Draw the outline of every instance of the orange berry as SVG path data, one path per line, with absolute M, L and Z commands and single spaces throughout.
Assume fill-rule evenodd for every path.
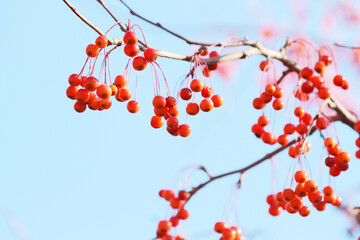
M 207 112 L 211 111 L 213 109 L 214 105 L 211 99 L 206 98 L 204 99 L 200 102 L 200 108 L 202 111 Z
M 193 79 L 190 84 L 190 89 L 194 92 L 198 92 L 202 91 L 203 87 L 204 87 L 204 83 L 200 80 L 198 79 Z
M 225 222 L 217 222 L 216 224 L 215 222 L 214 228 L 215 232 L 222 233 L 224 229 L 225 230 L 227 227 L 227 226 Z
M 102 35 L 103 36 L 99 36 L 95 41 L 96 46 L 99 48 L 105 48 L 108 44 L 108 40 L 106 36 Z
M 158 129 L 156 128 L 160 128 L 162 127 L 164 122 L 163 121 L 162 117 L 157 116 L 153 116 L 151 119 L 151 125 L 152 127 Z
M 284 189 L 282 193 L 282 195 L 283 199 L 287 201 L 291 201 L 295 196 L 295 192 L 291 189 L 287 188 L 289 189 Z
M 318 188 L 318 184 L 313 180 L 307 180 L 305 183 L 304 187 L 306 192 L 310 194 L 311 193 L 316 192 Z
M 140 50 L 139 46 L 136 44 L 132 45 L 125 45 L 124 50 L 125 55 L 127 55 L 129 57 L 133 57 L 137 56 Z
M 94 77 L 88 77 L 84 80 L 83 84 L 86 89 L 86 90 L 90 91 L 94 91 L 98 88 L 99 84 L 99 81 Z
M 144 53 L 144 56 L 147 61 L 151 62 L 155 62 L 157 60 L 158 54 L 156 50 L 157 49 L 151 48 L 147 48 Z
M 123 38 L 123 42 L 124 40 L 125 44 L 129 45 L 133 45 L 137 43 L 138 41 L 138 37 L 136 33 L 132 31 L 128 31 L 124 34 Z
M 269 62 L 267 61 L 262 61 L 259 66 L 261 71 L 265 71 L 265 72 L 269 70 Z
M 97 45 L 93 44 L 89 44 L 86 49 L 86 52 L 87 56 L 92 58 L 98 56 L 100 50 Z
M 186 112 L 190 115 L 194 115 L 198 114 L 199 110 L 199 106 L 198 104 L 194 102 L 190 102 L 190 104 L 189 102 L 186 108 Z
M 127 77 L 124 75 L 120 75 L 116 76 L 116 77 L 114 81 L 114 85 L 118 88 L 122 88 L 126 87 L 126 86 L 128 83 Z
M 182 208 L 178 211 L 177 216 L 178 218 L 179 216 L 179 218 L 184 220 L 188 218 L 189 217 L 189 213 L 186 209 Z
M 147 62 L 145 58 L 141 56 L 138 56 L 133 59 L 133 68 L 138 71 L 141 71 L 145 69 L 147 65 Z
M 112 90 L 110 86 L 106 84 L 103 84 L 99 86 L 96 91 L 97 96 L 103 99 L 109 99 L 112 94 Z
M 134 113 L 138 112 L 140 108 L 140 104 L 137 101 L 133 100 L 131 101 L 129 101 L 127 105 L 127 108 L 130 113 Z
M 326 66 L 326 64 L 322 61 L 321 60 L 317 62 L 316 63 L 314 68 L 316 72 L 320 74 L 324 74 Z
M 75 86 L 69 86 L 66 91 L 66 93 L 67 97 L 73 100 L 75 99 L 77 91 L 78 91 L 78 88 Z
M 299 209 L 299 214 L 303 217 L 305 217 L 309 215 L 310 213 L 310 208 L 306 206 L 301 206 L 303 207 Z
M 74 107 L 75 111 L 79 113 L 81 113 L 85 111 L 86 109 L 86 104 L 82 102 L 77 102 L 79 101 L 75 102 Z
M 186 124 L 183 124 L 178 127 L 178 132 L 180 136 L 184 137 L 188 137 L 190 135 L 191 131 L 191 130 L 190 126 Z
M 296 172 L 294 176 L 296 182 L 301 183 L 305 183 L 307 181 L 308 177 L 308 175 L 306 171 L 300 170 Z

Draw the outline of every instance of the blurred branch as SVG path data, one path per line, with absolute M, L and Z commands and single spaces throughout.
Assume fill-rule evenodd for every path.
M 338 47 L 352 49 L 356 49 L 354 50 L 359 49 L 360 49 L 360 47 L 355 47 L 343 45 L 337 43 L 333 44 Z

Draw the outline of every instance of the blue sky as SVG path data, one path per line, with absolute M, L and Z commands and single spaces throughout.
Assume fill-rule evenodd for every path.
M 166 202 L 157 196 L 161 188 L 176 188 L 183 182 L 184 170 L 191 164 L 202 164 L 213 174 L 240 168 L 258 159 L 273 149 L 259 142 L 249 130 L 260 114 L 251 108 L 252 99 L 258 94 L 260 74 L 257 67 L 262 58 L 254 57 L 239 63 L 240 67 L 230 83 L 224 83 L 216 73 L 213 79 L 214 88 L 226 98 L 224 106 L 209 113 L 203 113 L 188 119 L 193 131 L 189 138 L 171 137 L 165 129 L 155 130 L 149 125 L 152 112 L 151 100 L 153 96 L 151 71 L 144 71 L 139 74 L 138 98 L 142 111 L 133 115 L 126 111 L 126 105 L 116 102 L 108 111 L 78 114 L 73 109 L 73 102 L 66 98 L 67 79 L 70 74 L 79 72 L 84 63 L 86 46 L 98 36 L 74 15 L 62 1 L 35 1 L 7 1 L 0 10 L 1 46 L 1 78 L 2 109 L 0 129 L 1 158 L 0 163 L 0 239 L 62 240 L 89 239 L 150 239 L 154 237 L 158 221 L 170 216 L 170 211 Z M 350 223 L 343 213 L 330 206 L 325 212 L 318 213 L 313 209 L 308 219 L 283 213 L 279 218 L 268 216 L 265 198 L 271 191 L 271 163 L 266 162 L 246 173 L 243 184 L 234 203 L 229 200 L 239 176 L 233 176 L 217 181 L 198 193 L 188 204 L 191 216 L 178 230 L 189 239 L 215 239 L 220 237 L 212 231 L 215 221 L 231 219 L 227 209 L 238 206 L 238 210 L 231 212 L 248 239 L 324 239 L 350 239 L 345 232 Z M 310 10 L 311 20 L 300 26 L 295 24 L 293 14 L 284 0 L 276 4 L 265 1 L 222 1 L 220 7 L 217 1 L 161 1 L 134 1 L 130 4 L 136 11 L 192 39 L 216 42 L 230 35 L 246 35 L 255 40 L 259 38 L 258 29 L 266 22 L 280 27 L 284 33 L 278 38 L 296 32 L 294 25 L 310 35 L 314 41 L 342 42 L 348 44 L 356 44 L 355 25 L 344 25 L 339 19 L 337 28 L 342 34 L 320 33 L 316 15 L 321 12 L 320 4 L 305 3 Z M 122 21 L 130 20 L 142 27 L 149 45 L 177 53 L 188 54 L 194 49 L 180 40 L 129 15 L 127 10 L 117 1 L 107 1 L 109 6 Z M 338 193 L 351 203 L 359 199 L 358 161 L 354 158 L 349 171 L 343 174 L 333 183 Z M 96 1 L 70 1 L 83 14 L 105 32 L 113 23 Z M 159 58 L 172 90 L 189 68 L 188 63 Z M 353 87 L 349 94 L 359 92 L 358 73 L 349 66 L 346 54 L 339 54 L 339 67 Z M 336 124 L 341 144 L 354 156 L 356 134 L 346 127 Z M 308 154 L 313 172 L 317 176 L 322 147 L 318 133 L 312 137 L 313 150 Z M 113 77 L 124 70 L 126 60 L 121 49 L 111 56 L 110 64 Z M 284 153 L 273 159 L 281 169 L 275 173 L 277 178 L 285 178 L 291 161 Z M 193 172 L 188 185 L 193 186 L 207 179 L 202 172 Z M 121 33 L 115 28 L 110 36 L 121 37 Z M 276 117 L 280 123 L 283 112 Z M 268 47 L 276 46 L 276 42 L 271 42 Z M 129 85 L 134 88 L 134 81 Z

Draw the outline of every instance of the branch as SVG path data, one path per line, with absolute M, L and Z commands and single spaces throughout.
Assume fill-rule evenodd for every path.
M 72 6 L 67 0 L 63 0 L 63 1 L 77 16 L 90 27 L 100 35 L 104 35 L 105 34 L 94 25 L 91 23 L 77 11 L 75 7 Z
M 343 45 L 337 43 L 333 44 L 338 47 L 352 49 L 356 49 L 354 50 L 359 49 L 360 49 L 360 47 L 355 47 Z
M 210 174 L 209 180 L 205 182 L 200 184 L 192 189 L 190 192 L 190 196 L 186 203 L 184 205 L 189 201 L 191 197 L 192 197 L 201 189 L 210 183 L 218 179 L 235 174 L 243 174 L 248 170 L 254 167 L 271 158 L 294 144 L 298 142 L 299 139 L 294 139 L 286 145 L 279 148 L 267 154 L 263 157 L 249 165 L 243 168 L 229 172 L 224 173 L 216 176 L 211 176 Z M 313 126 L 310 130 L 308 135 L 312 135 L 317 129 Z M 242 177 L 240 177 L 241 181 L 239 179 L 240 185 L 242 181 Z M 331 119 L 336 119 L 335 117 Z

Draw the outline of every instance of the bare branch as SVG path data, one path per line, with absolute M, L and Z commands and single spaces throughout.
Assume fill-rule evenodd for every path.
M 90 27 L 100 35 L 104 35 L 105 34 L 94 25 L 90 22 L 77 11 L 76 8 L 71 5 L 67 0 L 63 0 L 63 1 L 77 16 Z
M 360 49 L 360 47 L 355 47 L 343 45 L 337 43 L 333 44 L 338 47 L 352 49 L 356 49 L 354 50 L 359 49 Z

